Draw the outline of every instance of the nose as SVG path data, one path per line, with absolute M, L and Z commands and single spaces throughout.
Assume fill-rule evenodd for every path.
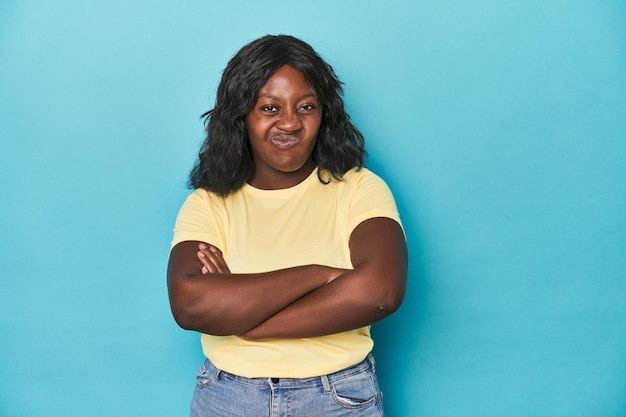
M 288 109 L 281 111 L 278 122 L 276 126 L 278 129 L 288 132 L 292 132 L 300 130 L 302 128 L 302 124 L 299 113 L 295 110 Z

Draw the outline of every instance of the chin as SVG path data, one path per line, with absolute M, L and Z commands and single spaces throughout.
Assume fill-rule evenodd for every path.
M 307 162 L 284 162 L 275 165 L 275 169 L 278 171 L 285 173 L 294 173 L 298 172 L 307 168 Z

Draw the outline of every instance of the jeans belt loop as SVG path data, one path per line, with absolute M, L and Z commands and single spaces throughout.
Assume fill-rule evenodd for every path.
M 324 394 L 328 395 L 331 391 L 331 385 L 330 383 L 327 375 L 323 375 L 320 377 L 321 379 L 324 390 Z

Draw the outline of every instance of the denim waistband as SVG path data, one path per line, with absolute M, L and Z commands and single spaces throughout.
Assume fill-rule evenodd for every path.
M 216 376 L 220 374 L 232 380 L 238 381 L 244 384 L 260 386 L 270 386 L 290 388 L 318 386 L 324 386 L 325 390 L 334 382 L 368 370 L 373 374 L 375 371 L 375 361 L 370 352 L 364 360 L 352 366 L 331 374 L 313 377 L 303 378 L 274 378 L 270 377 L 248 378 L 229 373 L 217 368 L 207 359 L 204 365 L 209 373 L 215 373 Z

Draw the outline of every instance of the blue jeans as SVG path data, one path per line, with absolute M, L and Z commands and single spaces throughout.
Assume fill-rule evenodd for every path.
M 240 377 L 217 369 L 210 361 L 206 360 L 200 368 L 191 406 L 191 417 L 318 417 L 355 416 L 379 417 L 384 416 L 382 398 L 375 372 L 375 361 L 369 354 L 366 359 L 358 364 L 338 372 L 320 377 L 297 379 L 249 378 Z

